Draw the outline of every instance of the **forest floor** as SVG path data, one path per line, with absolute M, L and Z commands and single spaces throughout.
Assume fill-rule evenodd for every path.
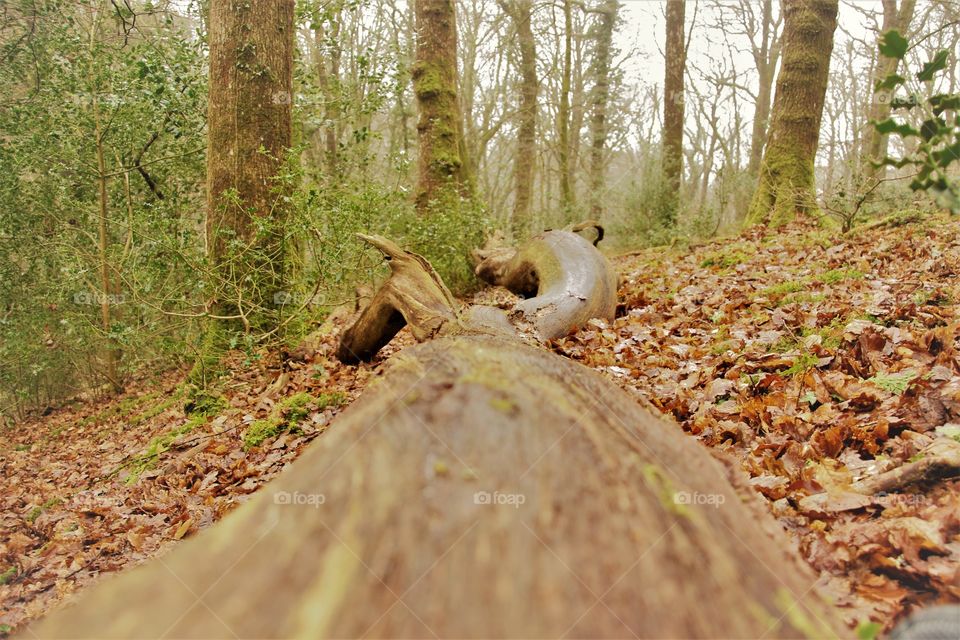
M 613 324 L 595 321 L 550 348 L 596 369 L 676 421 L 703 444 L 734 456 L 813 569 L 852 627 L 871 620 L 886 629 L 916 605 L 960 600 L 960 478 L 909 484 L 887 494 L 868 496 L 853 491 L 853 483 L 918 459 L 933 440 L 954 446 L 960 438 L 960 316 L 960 220 L 899 218 L 843 236 L 799 226 L 762 236 L 758 230 L 687 249 L 652 249 L 619 257 L 621 314 Z M 118 399 L 74 403 L 36 420 L 0 432 L 0 634 L 5 634 L 106 574 L 144 562 L 218 520 L 281 471 L 354 399 L 387 357 L 412 341 L 405 331 L 371 365 L 345 366 L 334 360 L 335 344 L 349 314 L 335 314 L 309 353 L 284 375 L 263 360 L 235 354 L 219 391 L 224 399 L 184 412 L 182 370 L 142 376 Z M 507 305 L 509 294 L 486 291 L 477 298 Z

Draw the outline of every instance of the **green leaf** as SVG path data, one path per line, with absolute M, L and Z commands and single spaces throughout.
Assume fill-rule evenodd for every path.
M 960 94 L 937 94 L 930 97 L 928 101 L 933 108 L 934 114 L 939 116 L 946 110 L 960 110 Z
M 933 118 L 924 121 L 921 126 L 920 135 L 926 141 L 930 141 L 942 131 L 947 130 L 945 122 L 939 118 Z
M 904 393 L 912 380 L 919 376 L 914 370 L 907 370 L 896 374 L 879 374 L 866 380 L 872 383 L 884 390 L 897 395 Z
M 906 82 L 906 78 L 898 74 L 894 73 L 887 76 L 880 82 L 876 83 L 875 88 L 876 92 L 892 90 Z
M 899 123 L 891 118 L 877 122 L 874 125 L 879 133 L 884 134 L 896 133 L 903 137 L 919 136 L 920 132 L 908 124 L 903 123 Z
M 953 162 L 960 159 L 960 141 L 957 142 L 931 154 L 934 160 L 940 168 L 944 168 L 948 166 Z
M 917 79 L 924 82 L 931 81 L 936 73 L 946 68 L 949 54 L 948 50 L 940 50 L 935 55 L 933 60 L 924 64 L 921 70 L 917 75 Z
M 896 30 L 892 30 L 883 34 L 880 40 L 879 50 L 882 55 L 889 58 L 902 59 L 906 54 L 908 47 L 908 41 Z

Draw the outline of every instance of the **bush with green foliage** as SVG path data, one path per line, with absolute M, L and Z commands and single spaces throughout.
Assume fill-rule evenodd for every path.
M 911 190 L 931 192 L 941 205 L 955 213 L 960 213 L 960 179 L 951 174 L 951 168 L 960 163 L 960 93 L 932 93 L 923 89 L 932 86 L 936 76 L 947 68 L 950 55 L 949 50 L 940 50 L 913 75 L 913 83 L 906 77 L 895 73 L 888 76 L 874 88 L 879 92 L 894 92 L 900 90 L 901 94 L 892 96 L 891 107 L 918 117 L 921 122 L 919 128 L 904 119 L 892 117 L 873 123 L 879 133 L 896 135 L 915 144 L 915 150 L 901 158 L 885 157 L 881 164 L 898 168 L 911 167 L 918 171 L 910 184 Z M 897 30 L 883 34 L 879 52 L 888 57 L 903 60 L 909 49 L 908 42 Z

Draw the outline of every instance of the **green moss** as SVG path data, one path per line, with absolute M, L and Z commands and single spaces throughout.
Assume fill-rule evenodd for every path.
M 491 398 L 489 402 L 490 406 L 503 413 L 511 413 L 517 409 L 517 404 L 508 398 Z
M 712 252 L 706 254 L 699 265 L 704 268 L 715 266 L 725 270 L 746 262 L 752 257 L 750 253 L 732 247 L 721 250 Z
M 193 387 L 188 393 L 189 398 L 184 408 L 185 413 L 192 416 L 196 416 L 207 417 L 217 415 L 230 406 L 227 400 L 221 395 L 202 388 L 197 388 Z
M 10 567 L 2 573 L 0 573 L 0 585 L 6 585 L 10 580 L 16 576 L 18 572 L 16 567 Z
M 260 446 L 264 441 L 274 438 L 284 431 L 296 432 L 299 427 L 299 423 L 309 415 L 313 410 L 319 411 L 331 406 L 338 406 L 344 403 L 346 398 L 342 392 L 323 393 L 316 397 L 302 391 L 286 398 L 275 406 L 270 415 L 265 419 L 255 421 L 245 432 L 243 438 L 244 448 L 250 448 Z
M 36 507 L 27 515 L 26 520 L 31 523 L 35 521 L 40 516 L 44 510 L 48 509 L 61 503 L 60 498 L 51 498 L 41 505 Z
M 260 446 L 265 440 L 273 438 L 280 434 L 281 430 L 281 421 L 277 418 L 269 418 L 253 422 L 244 434 L 243 438 L 244 448 L 250 448 Z
M 691 517 L 692 513 L 687 505 L 678 500 L 678 493 L 664 471 L 657 466 L 652 464 L 644 464 L 642 471 L 645 480 L 649 487 L 655 492 L 663 508 L 669 512 L 682 517 Z
M 866 276 L 864 273 L 852 268 L 843 268 L 828 271 L 816 277 L 815 281 L 830 285 L 839 283 L 845 280 L 853 280 L 862 279 Z
M 797 281 L 789 281 L 768 287 L 760 291 L 758 295 L 769 298 L 780 298 L 788 294 L 802 291 L 805 289 L 805 285 Z
M 859 623 L 855 631 L 858 640 L 875 640 L 879 637 L 884 625 L 867 620 Z
M 168 450 L 171 444 L 179 437 L 206 423 L 208 417 L 204 415 L 193 415 L 186 423 L 152 439 L 144 452 L 132 460 L 127 464 L 130 474 L 126 480 L 126 484 L 134 484 L 145 470 L 153 467 L 158 457 Z

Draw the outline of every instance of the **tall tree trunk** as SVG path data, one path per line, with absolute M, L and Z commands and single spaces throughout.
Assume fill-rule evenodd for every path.
M 594 85 L 591 96 L 590 141 L 590 207 L 591 217 L 598 219 L 602 216 L 605 185 L 605 147 L 607 135 L 607 125 L 606 121 L 609 98 L 610 75 L 612 60 L 612 41 L 618 10 L 618 0 L 606 0 L 598 11 L 600 15 L 596 38 L 593 65 Z
M 563 65 L 561 71 L 560 101 L 558 111 L 559 176 L 560 188 L 560 203 L 562 212 L 565 216 L 571 211 L 573 201 L 570 171 L 570 118 L 570 101 L 572 66 L 572 0 L 563 0 L 564 24 L 564 34 Z
M 323 82 L 321 86 L 326 104 L 325 115 L 326 125 L 324 146 L 326 154 L 327 173 L 335 178 L 339 173 L 338 158 L 340 131 L 340 111 L 339 106 L 342 94 L 341 87 L 341 59 L 342 55 L 340 38 L 341 24 L 340 13 L 337 9 L 332 15 L 330 21 L 330 43 L 324 63 L 325 69 L 321 77 Z
M 685 60 L 686 56 L 685 33 L 685 0 L 668 0 L 666 4 L 666 27 L 664 97 L 662 170 L 665 201 L 665 214 L 668 218 L 662 222 L 672 226 L 675 222 L 678 210 L 683 167 L 684 86 Z
M 515 184 L 514 225 L 525 225 L 530 221 L 532 195 L 536 155 L 537 94 L 538 90 L 536 47 L 532 27 L 532 0 L 516 0 L 511 8 L 517 31 L 520 54 L 521 89 L 518 115 L 517 154 L 515 160 Z
M 457 42 L 455 8 L 454 0 L 415 0 L 417 43 L 416 61 L 412 73 L 414 89 L 419 107 L 418 133 L 419 137 L 419 174 L 416 198 L 417 209 L 422 214 L 428 212 L 431 203 L 440 201 L 453 194 L 465 195 L 468 190 L 462 140 L 462 125 L 457 87 Z
M 767 132 L 773 89 L 774 75 L 779 57 L 780 40 L 773 19 L 773 0 L 762 0 L 761 46 L 754 51 L 754 59 L 758 74 L 758 89 L 752 131 L 748 171 L 751 176 L 758 176 L 767 137 Z
M 888 136 L 880 133 L 872 126 L 867 125 L 860 161 L 862 174 L 869 183 L 884 177 L 886 167 L 876 167 L 871 162 L 880 160 L 886 155 Z M 883 16 L 881 35 L 891 30 L 896 30 L 905 36 L 912 19 L 916 2 L 915 0 L 902 0 L 898 11 L 897 0 L 883 0 Z M 873 93 L 868 116 L 869 120 L 880 121 L 889 117 L 891 111 L 890 94 L 886 93 Z M 878 52 L 874 76 L 874 86 L 889 75 L 897 72 L 899 60 L 895 58 L 887 58 Z
M 108 381 L 114 391 L 122 391 L 122 386 L 119 371 L 121 352 L 116 341 L 110 337 L 113 319 L 111 309 L 113 290 L 110 274 L 109 248 L 110 242 L 108 223 L 109 219 L 109 200 L 104 138 L 109 124 L 105 128 L 98 95 L 100 87 L 91 85 L 91 103 L 94 126 L 94 142 L 97 170 L 98 213 L 97 254 L 98 268 L 100 279 L 100 295 L 98 301 L 100 312 L 100 323 L 106 345 L 102 352 L 102 366 L 101 373 Z M 89 50 L 92 55 L 100 39 L 105 7 L 95 4 L 89 8 L 91 15 Z M 95 73 L 91 70 L 91 77 L 96 77 Z
M 207 233 L 208 251 L 218 277 L 214 315 L 226 323 L 240 321 L 246 331 L 272 328 L 274 314 L 270 310 L 283 279 L 284 263 L 282 229 L 285 218 L 282 194 L 277 193 L 276 179 L 291 144 L 292 69 L 294 45 L 294 0 L 211 0 L 209 21 L 210 71 L 208 117 L 207 180 Z M 266 219 L 266 226 L 255 222 L 256 218 Z
M 568 180 L 570 188 L 570 204 L 571 210 L 576 210 L 578 206 L 577 178 L 580 168 L 580 150 L 582 142 L 582 132 L 585 108 L 585 75 L 583 71 L 583 36 L 577 36 L 575 44 L 572 80 L 573 85 L 572 92 L 570 131 L 570 147 L 568 173 Z
M 770 130 L 758 183 L 748 217 L 751 223 L 782 224 L 816 209 L 814 187 L 814 165 L 828 77 L 834 32 L 837 24 L 838 0 L 784 0 L 783 62 L 778 77 Z

